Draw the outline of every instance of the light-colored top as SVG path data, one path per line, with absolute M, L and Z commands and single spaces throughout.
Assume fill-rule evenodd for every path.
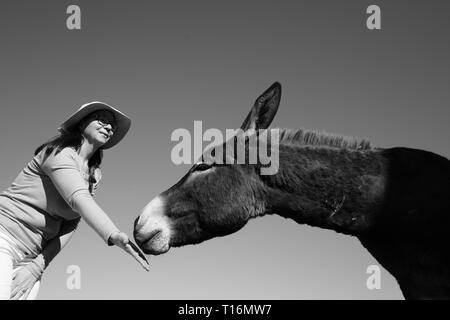
M 95 181 L 92 196 L 89 191 L 89 175 L 87 169 L 83 165 L 82 159 L 74 149 L 68 147 L 63 149 L 57 154 L 53 153 L 45 157 L 45 148 L 35 156 L 19 174 L 10 187 L 0 194 L 0 229 L 6 231 L 17 240 L 22 249 L 29 254 L 36 255 L 40 253 L 46 242 L 58 236 L 63 220 L 71 220 L 80 218 L 79 214 L 74 210 L 74 199 L 80 196 L 85 197 L 92 197 L 101 178 L 101 173 L 98 168 L 95 173 Z M 102 232 L 105 242 L 115 227 L 107 224 Z

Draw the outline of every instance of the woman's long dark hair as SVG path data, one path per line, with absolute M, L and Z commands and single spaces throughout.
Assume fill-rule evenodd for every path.
M 41 145 L 35 150 L 34 155 L 36 155 L 40 152 L 45 148 L 45 157 L 49 156 L 56 149 L 55 155 L 59 153 L 63 148 L 67 147 L 71 147 L 78 151 L 81 146 L 84 139 L 80 131 L 76 130 L 72 132 L 61 131 L 60 135 L 54 137 Z M 95 169 L 99 168 L 102 161 L 103 154 L 103 150 L 100 148 L 96 150 L 96 151 L 88 161 L 89 173 L 89 191 L 92 195 L 93 186 L 96 181 L 95 176 Z

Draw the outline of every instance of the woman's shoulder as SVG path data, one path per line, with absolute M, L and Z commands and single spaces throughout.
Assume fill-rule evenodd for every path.
M 77 152 L 74 148 L 70 147 L 63 147 L 60 152 L 76 159 L 80 158 Z
M 49 146 L 47 146 L 43 148 L 35 155 L 38 157 L 47 158 L 51 156 L 54 157 L 60 155 L 72 157 L 74 158 L 78 156 L 78 154 L 75 149 L 71 147 L 55 148 L 54 147 L 52 151 L 49 151 Z
M 81 161 L 77 152 L 73 148 L 69 147 L 66 147 L 59 150 L 53 150 L 52 152 L 48 153 L 46 149 L 43 149 L 37 156 L 38 160 L 40 160 L 41 165 L 44 169 L 47 168 L 63 167 L 70 166 L 74 166 L 78 168 L 81 166 Z

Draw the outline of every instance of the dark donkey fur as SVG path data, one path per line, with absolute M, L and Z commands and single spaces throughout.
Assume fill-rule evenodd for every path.
M 333 230 L 357 237 L 365 248 L 396 278 L 406 299 L 450 298 L 450 250 L 446 247 L 450 239 L 450 160 L 430 152 L 407 148 L 380 149 L 371 147 L 368 141 L 303 130 L 282 130 L 279 143 L 279 172 L 274 175 L 258 175 L 257 165 L 218 165 L 207 163 L 195 165 L 181 181 L 158 197 L 166 203 L 158 212 L 170 221 L 171 231 L 166 250 L 157 250 L 155 237 L 149 239 L 138 222 L 135 231 L 135 239 L 145 252 L 157 254 L 167 251 L 170 246 L 179 246 L 201 242 L 211 238 L 232 233 L 243 227 L 250 218 L 267 214 L 277 214 L 300 223 Z M 281 95 L 281 86 L 277 82 L 259 97 L 242 126 L 243 130 L 264 129 L 268 127 L 276 113 Z M 156 213 L 143 211 L 140 220 L 149 221 Z

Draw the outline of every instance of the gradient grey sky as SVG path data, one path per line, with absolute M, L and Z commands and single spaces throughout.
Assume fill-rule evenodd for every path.
M 101 100 L 116 106 L 133 119 L 131 130 L 121 144 L 105 153 L 101 188 L 95 198 L 121 229 L 131 235 L 133 220 L 152 198 L 178 181 L 190 166 L 173 165 L 169 155 L 175 143 L 170 140 L 172 131 L 178 128 L 193 130 L 194 120 L 203 120 L 203 128 L 235 128 L 241 124 L 257 96 L 275 81 L 281 82 L 283 89 L 281 104 L 272 127 L 321 129 L 332 132 L 369 138 L 375 145 L 382 147 L 405 146 L 425 149 L 449 157 L 450 119 L 449 1 L 198 1 L 10 1 L 2 1 L 0 13 L 0 102 L 2 113 L 0 120 L 0 183 L 5 189 L 30 159 L 35 147 L 57 133 L 56 127 L 82 104 L 92 100 Z M 366 289 L 366 267 L 377 263 L 356 239 L 329 231 L 301 225 L 272 215 L 254 220 L 238 233 L 193 246 L 172 249 L 165 255 L 149 258 L 151 270 L 148 274 L 120 249 L 109 247 L 84 223 L 44 275 L 39 299 L 401 299 L 402 295 L 393 277 L 382 268 L 381 290 Z M 66 7 L 74 3 L 81 7 L 82 31 L 69 31 L 66 27 Z M 371 31 L 366 28 L 366 9 L 371 3 L 381 6 L 382 30 Z M 68 290 L 66 268 L 77 264 L 81 269 L 81 290 Z

